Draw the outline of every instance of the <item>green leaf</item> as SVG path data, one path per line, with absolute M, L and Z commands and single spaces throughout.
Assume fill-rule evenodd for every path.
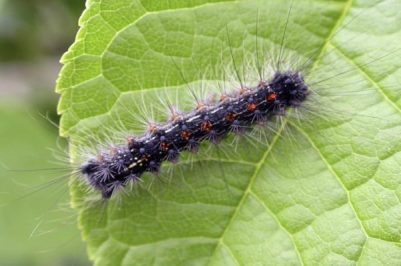
M 310 112 L 301 113 L 300 120 L 290 114 L 262 139 L 242 139 L 234 146 L 231 140 L 224 141 L 221 149 L 211 149 L 205 144 L 200 154 L 191 159 L 186 155 L 177 166 L 164 165 L 164 170 L 174 169 L 167 184 L 144 174 L 144 183 L 125 196 L 116 197 L 107 204 L 93 201 L 94 193 L 86 193 L 83 182 L 73 181 L 71 185 L 73 203 L 80 213 L 79 223 L 91 257 L 98 265 L 181 265 L 196 264 L 225 265 L 298 265 L 302 264 L 345 265 L 401 265 L 401 186 L 401 95 L 397 87 L 401 77 L 398 48 L 401 38 L 400 2 L 396 0 L 333 1 L 303 0 L 293 3 L 283 47 L 283 54 L 303 59 L 308 58 L 312 64 L 307 66 L 307 80 L 319 96 Z M 56 90 L 62 94 L 59 107 L 62 118 L 60 134 L 70 138 L 72 158 L 79 163 L 80 150 L 110 138 L 117 143 L 119 132 L 140 132 L 140 114 L 154 114 L 158 122 L 165 119 L 159 98 L 178 99 L 184 110 L 191 110 L 189 87 L 198 88 L 203 85 L 209 93 L 216 81 L 224 79 L 223 68 L 232 63 L 231 52 L 241 72 L 247 74 L 246 64 L 266 50 L 279 52 L 290 1 L 209 1 L 205 0 L 181 1 L 92 0 L 87 2 L 87 8 L 80 21 L 81 28 L 73 45 L 61 60 L 64 64 Z

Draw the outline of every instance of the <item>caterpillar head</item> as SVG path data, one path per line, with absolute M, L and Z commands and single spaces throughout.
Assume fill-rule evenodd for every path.
M 277 96 L 277 101 L 281 104 L 285 106 L 289 106 L 296 107 L 307 98 L 309 91 L 307 84 L 305 83 L 303 75 L 299 72 L 293 71 L 288 71 L 284 72 L 277 72 L 270 83 L 270 86 L 274 92 Z

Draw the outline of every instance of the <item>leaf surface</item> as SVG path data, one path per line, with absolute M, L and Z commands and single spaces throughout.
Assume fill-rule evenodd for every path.
M 60 135 L 71 138 L 71 157 L 78 161 L 79 151 L 94 139 L 101 143 L 107 136 L 116 141 L 123 127 L 134 133 L 140 133 L 140 114 L 150 115 L 154 113 L 158 122 L 166 118 L 158 98 L 177 100 L 185 111 L 191 109 L 189 87 L 207 86 L 208 81 L 222 80 L 225 68 L 232 53 L 243 77 L 247 75 L 247 59 L 260 56 L 259 51 L 279 51 L 283 42 L 283 53 L 309 59 L 307 80 L 318 95 L 329 95 L 299 119 L 289 115 L 264 139 L 242 139 L 234 148 L 230 139 L 224 142 L 222 150 L 210 150 L 207 144 L 192 160 L 186 155 L 178 165 L 163 167 L 174 171 L 166 184 L 145 174 L 144 183 L 126 196 L 105 204 L 93 202 L 81 182 L 73 181 L 71 187 L 73 203 L 80 213 L 79 223 L 91 257 L 98 265 L 186 265 L 190 264 L 229 265 L 309 265 L 400 264 L 401 197 L 401 128 L 400 57 L 396 50 L 401 39 L 400 3 L 395 0 L 354 2 L 350 0 L 325 1 L 313 0 L 294 1 L 289 17 L 284 43 L 282 38 L 290 5 L 289 1 L 208 1 L 204 0 L 182 1 L 93 0 L 87 2 L 87 8 L 80 20 L 81 28 L 74 43 L 62 59 L 64 65 L 56 89 L 61 95 L 59 111 L 62 115 Z

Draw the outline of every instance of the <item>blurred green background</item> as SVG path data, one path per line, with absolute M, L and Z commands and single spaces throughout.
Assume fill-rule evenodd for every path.
M 0 265 L 89 265 L 86 254 L 85 246 L 82 242 L 76 224 L 76 216 L 68 204 L 68 184 L 67 169 L 43 170 L 39 169 L 59 168 L 60 154 L 66 158 L 66 154 L 61 152 L 66 145 L 65 140 L 59 139 L 57 129 L 42 116 L 48 116 L 51 121 L 58 122 L 56 108 L 58 96 L 54 92 L 55 82 L 60 68 L 59 59 L 72 42 L 78 29 L 77 21 L 84 8 L 84 0 L 0 0 Z

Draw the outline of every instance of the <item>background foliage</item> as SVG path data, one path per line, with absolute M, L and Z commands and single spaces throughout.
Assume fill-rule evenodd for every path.
M 53 121 L 57 121 L 56 106 L 58 97 L 53 91 L 60 66 L 59 61 L 60 56 L 72 42 L 78 27 L 76 22 L 84 7 L 83 1 L 41 0 L 18 1 L 7 0 L 0 0 L 0 265 L 89 265 L 85 248 L 76 225 L 76 215 L 68 207 L 68 187 L 65 180 L 52 186 L 40 188 L 60 175 L 60 171 L 51 172 L 41 171 L 30 171 L 30 169 L 39 169 L 59 166 L 54 164 L 55 159 L 50 149 L 59 150 L 57 146 L 58 130 L 41 116 L 47 113 Z M 4 166 L 22 171 L 15 172 L 6 170 Z M 59 141 L 61 146 L 65 146 L 64 141 Z

